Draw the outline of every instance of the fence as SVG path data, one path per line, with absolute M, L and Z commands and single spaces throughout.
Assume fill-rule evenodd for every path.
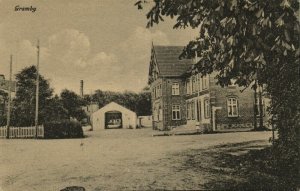
M 36 134 L 36 128 L 35 126 L 33 127 L 10 127 L 9 130 L 9 138 L 35 138 Z M 5 125 L 4 127 L 0 127 L 0 138 L 6 138 L 7 136 L 7 128 Z M 39 138 L 43 138 L 44 136 L 44 127 L 42 126 L 38 126 L 37 131 L 37 135 Z

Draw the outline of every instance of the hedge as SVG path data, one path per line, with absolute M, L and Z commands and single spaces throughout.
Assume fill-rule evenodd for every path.
M 49 122 L 44 124 L 44 138 L 49 139 L 54 139 L 59 138 L 57 139 L 64 138 L 83 138 L 84 136 L 82 126 L 79 122 L 75 121 L 57 121 L 53 122 Z

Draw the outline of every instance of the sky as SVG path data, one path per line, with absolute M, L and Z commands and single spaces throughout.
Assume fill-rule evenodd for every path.
M 65 88 L 79 93 L 80 87 L 80 80 L 84 80 L 84 93 L 89 94 L 98 89 L 114 91 L 130 91 L 139 92 L 147 85 L 148 71 L 150 58 L 151 44 L 158 45 L 185 45 L 197 35 L 198 31 L 190 29 L 173 29 L 174 20 L 167 19 L 162 23 L 149 29 L 146 28 L 147 20 L 145 15 L 152 4 L 148 4 L 142 12 L 134 6 L 135 0 L 38 0 L 0 0 L 0 74 L 4 74 L 8 80 L 9 74 L 9 63 L 10 55 L 13 54 L 13 76 L 25 67 L 37 64 L 37 38 L 40 42 L 40 74 L 49 80 L 51 86 L 57 95 Z M 31 7 L 37 8 L 35 12 L 25 11 L 16 11 L 16 7 Z

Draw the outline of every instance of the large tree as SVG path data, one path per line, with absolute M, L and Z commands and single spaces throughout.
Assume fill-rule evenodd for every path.
M 35 124 L 35 120 L 36 86 L 36 81 L 37 71 L 35 66 L 31 66 L 23 69 L 20 73 L 16 74 L 16 86 L 17 90 L 15 99 L 13 100 L 12 119 L 11 124 L 15 126 L 31 126 Z M 46 122 L 47 117 L 47 113 L 45 110 L 48 103 L 51 98 L 53 90 L 51 89 L 48 81 L 44 77 L 40 75 L 39 78 L 39 124 Z
M 75 118 L 80 121 L 85 118 L 86 118 L 86 115 L 82 108 L 82 106 L 86 105 L 86 104 L 83 98 L 82 98 L 74 92 L 66 89 L 62 91 L 60 95 L 63 108 L 65 108 L 67 111 L 67 115 L 70 117 Z
M 176 23 L 173 28 L 190 27 L 199 29 L 199 37 L 188 43 L 181 56 L 187 58 L 194 58 L 196 53 L 200 58 L 196 66 L 202 74 L 206 74 L 214 71 L 218 72 L 217 78 L 220 85 L 225 86 L 231 83 L 231 79 L 236 79 L 236 84 L 246 87 L 251 87 L 255 89 L 258 86 L 264 86 L 267 93 L 272 99 L 270 110 L 271 114 L 277 119 L 272 121 L 273 125 L 277 127 L 278 131 L 278 139 L 275 144 L 278 154 L 277 160 L 281 166 L 280 171 L 285 174 L 292 184 L 299 176 L 299 150 L 300 136 L 299 132 L 300 122 L 300 70 L 299 57 L 300 53 L 299 44 L 300 41 L 299 36 L 300 32 L 299 19 L 299 2 L 295 0 L 217 0 L 213 1 L 205 0 L 161 0 L 145 1 L 143 0 L 136 3 L 139 9 L 151 5 L 150 10 L 147 15 L 148 21 L 147 27 L 150 27 L 164 20 L 164 17 L 176 18 Z M 145 2 L 153 2 L 150 4 L 145 4 Z

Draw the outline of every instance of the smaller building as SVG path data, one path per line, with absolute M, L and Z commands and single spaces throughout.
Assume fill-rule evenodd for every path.
M 92 125 L 94 130 L 103 129 L 124 128 L 131 129 L 135 129 L 137 125 L 137 117 L 136 113 L 114 102 L 112 102 L 101 108 L 92 114 L 91 117 Z
M 98 110 L 99 110 L 99 107 L 97 103 L 91 103 L 91 104 L 84 106 L 82 106 L 82 110 L 84 110 L 84 111 L 87 116 L 86 122 L 89 124 L 91 124 L 92 120 L 91 122 L 91 115 Z
M 150 116 L 138 116 L 138 120 L 137 124 L 138 122 L 138 127 L 152 127 L 153 123 L 152 125 L 153 122 L 151 114 Z

